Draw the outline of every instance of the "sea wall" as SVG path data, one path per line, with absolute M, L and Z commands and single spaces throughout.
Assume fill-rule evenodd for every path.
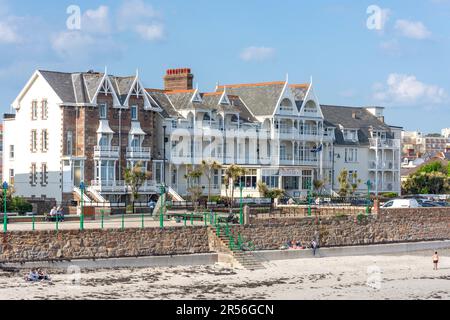
M 77 231 L 73 230 L 49 231 L 39 231 L 9 232 L 0 236 L 2 240 L 0 248 L 0 262 L 42 261 L 55 260 L 88 259 L 150 256 L 177 255 L 197 253 L 210 253 L 207 230 L 201 227 L 193 227 L 191 228 L 167 228 L 163 230 L 158 228 L 114 230 L 93 230 Z
M 361 215 L 357 216 L 351 215 L 345 215 L 321 217 L 291 218 L 287 214 L 287 218 L 261 219 L 251 219 L 251 225 L 235 228 L 234 233 L 240 233 L 245 240 L 252 241 L 257 248 L 270 250 L 279 248 L 282 244 L 292 240 L 300 241 L 304 244 L 309 244 L 312 239 L 319 238 L 321 246 L 340 246 L 418 241 L 441 240 L 450 240 L 450 208 L 421 208 L 419 209 L 402 209 L 380 210 L 379 215 Z
M 378 215 L 371 215 L 322 217 L 257 219 L 253 219 L 251 225 L 231 227 L 237 238 L 238 233 L 244 241 L 252 241 L 258 250 L 270 250 L 279 249 L 281 245 L 291 240 L 300 241 L 304 244 L 309 244 L 312 239 L 318 238 L 322 247 L 331 247 L 440 240 L 450 240 L 450 208 L 422 208 L 420 209 L 403 209 L 381 210 Z M 74 230 L 46 231 L 13 231 L 1 235 L 0 262 L 19 262 L 132 257 L 193 254 L 210 253 L 215 246 L 214 229 L 210 229 L 209 236 L 207 227 L 176 227 L 161 229 L 157 228 L 114 230 L 92 230 L 78 231 Z

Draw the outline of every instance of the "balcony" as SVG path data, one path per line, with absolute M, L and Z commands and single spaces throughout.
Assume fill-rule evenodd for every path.
M 119 158 L 119 147 L 113 146 L 98 146 L 94 147 L 94 158 L 98 159 L 107 158 L 112 159 L 110 158 L 115 159 Z
M 370 161 L 369 162 L 369 169 L 374 170 L 398 170 L 399 168 L 399 166 L 397 162 L 391 161 L 380 161 L 377 163 L 376 161 L 372 160 Z
M 399 139 L 369 139 L 371 149 L 396 149 L 400 148 L 401 142 Z
M 95 180 L 91 182 L 91 187 L 98 192 L 102 193 L 128 193 L 132 191 L 127 185 L 126 187 L 125 181 L 111 181 L 103 180 L 101 181 Z M 146 181 L 139 189 L 139 193 L 153 193 L 158 191 L 157 185 L 156 185 L 155 181 Z
M 149 160 L 151 160 L 151 148 L 132 147 L 128 147 L 130 148 L 127 148 L 126 155 L 127 159 Z

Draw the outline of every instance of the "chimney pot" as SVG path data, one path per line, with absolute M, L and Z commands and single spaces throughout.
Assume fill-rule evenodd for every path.
M 165 90 L 169 91 L 178 90 L 193 90 L 193 81 L 194 77 L 191 73 L 191 68 L 178 68 L 176 69 L 168 69 L 164 78 Z

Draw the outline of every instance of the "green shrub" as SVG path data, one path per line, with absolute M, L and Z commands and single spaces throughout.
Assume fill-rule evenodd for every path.
M 383 197 L 393 199 L 391 198 L 396 198 L 398 197 L 398 193 L 393 192 L 390 192 L 382 194 Z
M 16 197 L 12 199 L 13 205 L 13 206 L 16 212 L 20 214 L 25 214 L 23 213 L 31 212 L 33 209 L 31 203 L 20 197 Z

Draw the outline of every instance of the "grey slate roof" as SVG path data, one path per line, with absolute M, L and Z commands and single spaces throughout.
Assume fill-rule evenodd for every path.
M 369 144 L 369 139 L 370 135 L 369 133 L 370 129 L 379 130 L 384 130 L 390 133 L 390 127 L 384 123 L 364 108 L 356 107 L 347 107 L 339 106 L 321 105 L 322 112 L 325 120 L 325 126 L 334 127 L 336 128 L 335 134 L 336 136 L 336 144 L 341 145 L 365 145 Z M 347 129 L 358 129 L 358 133 L 359 143 L 345 141 L 343 137 L 343 133 L 340 128 L 341 126 Z M 356 118 L 353 118 L 353 113 L 356 112 Z
M 90 103 L 96 92 L 105 73 L 89 72 L 68 73 L 42 70 L 39 70 L 40 73 L 50 85 L 63 102 L 68 104 L 83 103 Z M 136 76 L 118 77 L 114 76 L 109 76 L 114 89 L 118 96 L 121 103 L 125 103 L 124 102 Z
M 220 86 L 216 91 L 223 91 L 225 86 L 228 94 L 239 96 L 245 103 L 245 104 L 255 116 L 269 116 L 273 114 L 284 87 L 285 83 L 281 82 L 273 83 L 265 83 L 250 85 L 242 85 Z
M 161 107 L 162 111 L 161 113 L 164 118 L 176 118 L 181 117 L 181 116 L 173 107 L 165 93 L 160 90 L 157 90 L 147 89 L 147 91 L 150 95 L 155 101 Z
M 48 71 L 40 71 L 40 72 L 45 79 L 55 91 L 62 101 L 72 103 L 76 102 L 75 96 L 74 87 L 71 74 L 67 73 Z

